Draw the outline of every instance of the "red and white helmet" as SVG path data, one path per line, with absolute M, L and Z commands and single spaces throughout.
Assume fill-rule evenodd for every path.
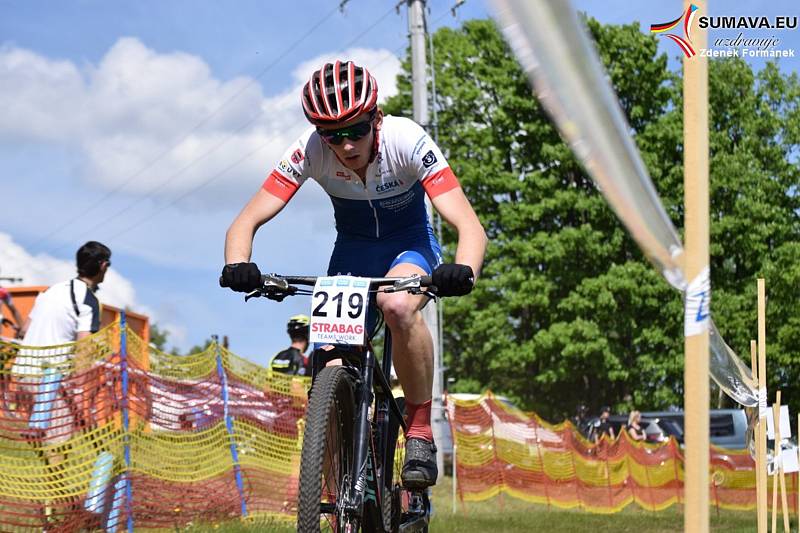
M 356 66 L 352 61 L 345 62 L 337 61 L 333 63 L 326 63 L 319 70 L 314 72 L 302 89 L 301 96 L 304 113 L 310 122 L 318 126 L 328 126 L 349 121 L 376 108 L 378 88 L 376 80 L 365 67 Z

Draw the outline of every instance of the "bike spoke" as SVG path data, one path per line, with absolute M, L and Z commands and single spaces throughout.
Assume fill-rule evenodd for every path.
M 343 455 L 340 431 L 341 425 L 338 409 L 334 408 L 330 415 L 326 436 L 325 454 L 323 468 L 321 513 L 331 531 L 339 531 L 336 505 L 342 493 L 342 488 L 340 481 L 346 473 L 346 461 Z

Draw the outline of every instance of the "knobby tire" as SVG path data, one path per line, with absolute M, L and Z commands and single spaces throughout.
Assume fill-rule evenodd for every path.
M 313 385 L 308 410 L 301 457 L 297 528 L 298 533 L 317 533 L 321 531 L 339 532 L 345 530 L 345 525 L 340 523 L 341 518 L 335 513 L 321 514 L 321 502 L 336 505 L 345 489 L 345 481 L 351 469 L 354 448 L 353 444 L 355 401 L 353 379 L 344 366 L 330 366 L 320 371 Z

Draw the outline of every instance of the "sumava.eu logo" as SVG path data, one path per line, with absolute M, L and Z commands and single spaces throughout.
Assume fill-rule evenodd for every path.
M 651 33 L 659 33 L 675 42 L 680 48 L 687 58 L 695 57 L 696 53 L 691 41 L 691 32 L 692 24 L 699 8 L 692 3 L 679 17 L 672 21 L 664 23 L 652 24 L 650 28 Z M 683 37 L 675 33 L 667 33 L 682 24 Z

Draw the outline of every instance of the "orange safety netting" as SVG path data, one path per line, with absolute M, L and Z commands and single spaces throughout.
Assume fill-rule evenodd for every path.
M 488 392 L 476 400 L 447 400 L 447 410 L 452 428 L 458 493 L 462 501 L 481 501 L 503 493 L 528 501 L 564 508 L 580 508 L 597 513 L 616 513 L 633 502 L 645 510 L 661 510 L 683 501 L 684 468 L 682 451 L 674 439 L 658 444 L 635 442 L 625 433 L 614 441 L 605 437 L 597 444 L 589 443 L 568 421 L 555 425 L 547 423 L 534 414 L 527 414 L 506 404 Z M 710 447 L 710 502 L 720 508 L 744 510 L 756 508 L 754 461 L 746 451 Z M 797 512 L 797 474 L 786 475 L 790 508 Z
M 174 529 L 192 522 L 215 522 L 237 518 L 258 521 L 292 519 L 296 508 L 300 450 L 309 379 L 273 373 L 214 344 L 201 353 L 184 356 L 169 355 L 148 346 L 133 332 L 117 323 L 78 343 L 51 347 L 28 347 L 0 342 L 0 531 L 42 531 Z

